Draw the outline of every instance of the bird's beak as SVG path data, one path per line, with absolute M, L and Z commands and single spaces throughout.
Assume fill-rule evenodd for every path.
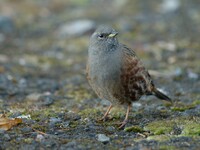
M 119 32 L 115 32 L 110 34 L 109 33 L 108 37 L 111 38 L 115 37 L 118 33 Z

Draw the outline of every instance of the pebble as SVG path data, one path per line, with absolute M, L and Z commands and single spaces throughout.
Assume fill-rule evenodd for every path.
M 4 133 L 5 134 L 6 131 L 2 129 L 0 129 L 0 135 L 1 137 Z
M 107 100 L 103 99 L 100 101 L 101 105 L 105 106 L 109 106 L 111 103 Z
M 134 111 L 138 111 L 142 108 L 142 104 L 138 102 L 134 102 L 133 104 L 132 102 L 132 108 Z
M 9 141 L 11 139 L 9 135 L 8 134 L 4 134 L 3 136 L 4 140 Z
M 111 126 L 109 126 L 105 129 L 110 132 L 115 132 L 116 131 L 115 127 Z
M 84 34 L 90 31 L 94 30 L 95 26 L 96 26 L 94 22 L 95 21 L 89 20 L 78 20 L 71 22 L 63 24 L 63 26 L 62 24 L 58 30 L 58 36 L 61 37 L 77 36 L 83 35 Z
M 52 104 L 53 104 L 54 100 L 54 98 L 50 95 L 44 95 L 39 97 L 40 105 L 43 106 L 48 106 Z
M 30 94 L 25 98 L 29 101 L 38 101 L 39 97 L 43 94 L 36 93 L 32 93 Z
M 110 138 L 103 134 L 97 134 L 97 140 L 105 144 L 109 142 L 110 140 Z
M 69 127 L 70 123 L 70 121 L 66 121 L 62 123 L 63 128 L 65 128 Z
M 179 8 L 181 3 L 180 4 L 180 0 L 163 0 L 163 2 L 161 4 L 161 9 L 160 7 L 161 12 L 165 13 L 172 12 L 178 9 Z
M 41 142 L 44 138 L 44 136 L 40 134 L 39 133 L 36 137 L 36 141 L 40 141 Z
M 25 128 L 21 128 L 22 133 L 27 133 L 32 132 L 32 128 L 28 127 L 23 127 Z
M 67 150 L 65 149 L 69 150 L 78 149 L 78 150 L 85 149 L 84 147 L 75 141 L 70 141 L 72 142 L 68 142 L 67 144 L 62 144 L 60 148 L 58 149 L 63 150 Z
M 7 33 L 5 34 L 12 33 L 13 32 L 15 27 L 13 21 L 10 17 L 4 16 L 0 16 L 0 33 Z
M 0 43 L 3 43 L 5 41 L 5 37 L 4 34 L 0 33 Z
M 50 119 L 50 123 L 57 124 L 55 123 L 60 123 L 62 121 L 61 118 L 59 118 L 51 117 Z
M 198 77 L 198 74 L 195 73 L 190 70 L 187 71 L 188 77 L 190 79 L 194 79 L 194 80 L 198 79 L 199 75 Z

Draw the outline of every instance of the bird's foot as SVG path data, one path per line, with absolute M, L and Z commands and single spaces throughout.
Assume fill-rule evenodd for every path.
M 128 120 L 124 120 L 124 121 L 118 124 L 121 125 L 117 128 L 121 129 L 125 127 L 124 126 L 127 124 Z
M 104 117 L 98 119 L 97 121 L 100 122 L 104 122 L 108 120 L 108 119 L 107 115 L 106 117 L 102 116 Z

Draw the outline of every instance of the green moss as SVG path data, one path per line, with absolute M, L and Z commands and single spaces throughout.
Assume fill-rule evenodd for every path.
M 137 126 L 130 126 L 132 127 L 128 127 L 124 129 L 126 132 L 136 132 L 139 133 L 137 132 L 142 133 L 144 131 L 141 127 Z
M 194 121 L 186 120 L 185 120 L 183 129 L 182 134 L 182 135 L 187 136 L 189 136 L 200 135 L 200 122 L 197 122 L 193 120 Z
M 25 143 L 30 144 L 32 143 L 33 139 L 31 138 L 25 138 L 24 141 Z
M 159 148 L 159 150 L 176 150 L 177 148 L 175 146 L 169 145 L 161 145 Z
M 183 111 L 194 108 L 195 106 L 196 108 L 196 104 L 194 103 L 190 104 L 186 104 L 179 102 L 180 103 L 176 103 L 172 108 L 171 106 L 171 110 L 176 111 Z
M 166 141 L 170 140 L 170 137 L 167 135 L 153 135 L 155 136 L 150 136 L 146 139 L 149 140 L 154 140 L 162 142 L 160 141 Z
M 181 131 L 179 136 L 199 136 L 200 134 L 200 120 L 199 120 L 195 118 L 188 118 L 183 117 L 179 118 L 175 118 L 171 120 L 161 120 L 152 122 L 147 125 L 144 129 L 149 131 L 154 135 L 173 134 L 174 130 L 175 130 L 174 127 L 178 127 Z
M 72 121 L 74 122 L 70 122 L 70 126 L 71 128 L 75 128 L 79 125 L 78 121 Z
M 114 121 L 115 120 L 119 120 L 121 118 L 122 119 L 123 118 L 124 119 L 126 111 L 123 107 L 114 107 L 114 109 L 113 107 L 111 111 L 111 115 Z
M 158 120 L 160 121 L 155 121 L 150 123 L 146 126 L 145 127 L 144 129 L 149 131 L 153 133 L 154 135 L 169 134 L 173 129 L 174 124 L 175 126 L 175 122 L 170 120 Z
M 56 115 L 55 111 L 48 109 L 42 109 L 41 111 L 37 110 L 37 111 L 30 112 L 32 120 L 33 119 L 34 120 L 38 120 L 39 119 L 40 120 L 42 118 L 47 118 L 48 119 L 50 117 L 57 117 L 57 113 Z
M 36 123 L 31 126 L 33 129 L 34 129 L 45 133 L 47 129 L 47 127 L 43 125 Z
M 82 88 L 80 87 L 75 89 L 72 87 L 68 87 L 69 91 L 68 89 L 67 96 L 68 96 L 79 102 L 85 99 L 87 99 L 91 98 L 91 94 L 88 92 L 86 88 Z M 73 86 L 72 84 L 71 86 Z
M 85 109 L 79 112 L 79 115 L 83 118 L 89 118 L 87 117 L 91 118 L 96 119 L 100 116 L 100 111 L 98 109 L 92 108 L 87 108 L 89 109 Z
M 200 105 L 200 100 L 195 100 L 192 104 L 196 105 Z

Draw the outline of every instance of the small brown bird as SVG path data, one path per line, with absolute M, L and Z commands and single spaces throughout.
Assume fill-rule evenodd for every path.
M 148 72 L 145 68 L 143 64 L 140 60 L 136 55 L 135 52 L 126 46 L 118 42 L 117 37 L 117 33 L 112 27 L 101 25 L 103 26 L 98 27 L 96 31 L 92 35 L 90 39 L 89 49 L 88 51 L 87 76 L 88 80 L 91 86 L 96 93 L 101 99 L 105 99 L 110 100 L 111 104 L 106 112 L 102 118 L 103 121 L 107 116 L 112 108 L 113 104 L 127 105 L 127 110 L 125 119 L 121 123 L 119 129 L 125 126 L 128 120 L 128 117 L 132 102 L 139 100 L 143 95 L 154 95 L 160 99 L 172 102 L 171 99 L 156 88 Z

